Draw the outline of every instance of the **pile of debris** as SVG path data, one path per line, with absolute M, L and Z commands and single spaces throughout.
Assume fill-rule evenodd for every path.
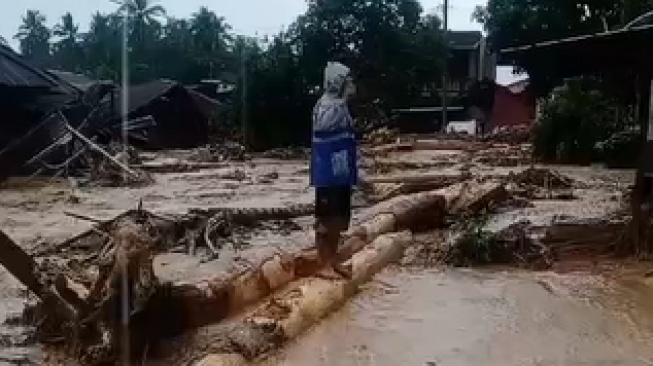
M 376 129 L 372 131 L 365 136 L 365 141 L 370 144 L 374 146 L 384 145 L 388 144 L 395 143 L 399 140 L 399 131 L 395 129 L 390 129 L 386 127 L 381 127 L 383 128 Z
M 140 165 L 142 162 L 136 149 L 130 146 L 122 146 L 118 144 L 109 144 L 106 151 L 110 155 L 93 154 L 89 156 L 90 166 L 89 184 L 101 186 L 112 187 L 130 186 L 131 187 L 145 186 L 155 183 L 154 178 L 147 172 L 141 169 L 132 167 L 134 165 Z M 112 156 L 111 160 L 108 156 Z
M 299 147 L 284 147 L 282 148 L 277 148 L 265 151 L 261 155 L 262 158 L 270 159 L 283 160 L 308 160 L 310 156 L 310 149 Z
M 474 157 L 473 162 L 489 166 L 502 167 L 514 167 L 527 164 L 532 162 L 532 154 L 530 146 L 518 145 L 506 145 L 483 150 L 479 151 Z
M 618 251 L 618 247 L 626 237 L 627 229 L 627 224 L 623 217 L 606 217 L 591 219 L 579 219 L 572 217 L 568 218 L 555 220 L 542 237 L 541 242 L 552 250 L 555 254 L 556 260 L 561 262 L 565 261 L 586 260 L 608 254 L 613 254 Z
M 574 180 L 561 174 L 548 169 L 531 167 L 517 174 L 511 173 L 507 180 L 512 183 L 510 189 L 514 195 L 531 199 L 547 199 L 570 200 L 575 198 L 573 188 L 578 184 Z
M 0 105 L 0 111 L 4 117 L 0 125 L 0 181 L 13 175 L 32 176 L 85 176 L 92 167 L 98 173 L 97 157 L 90 158 L 88 154 L 98 154 L 114 163 L 116 169 L 121 169 L 130 176 L 130 184 L 147 180 L 127 168 L 127 163 L 133 156 L 115 159 L 116 151 L 112 151 L 111 141 L 119 140 L 126 144 L 151 149 L 182 148 L 193 148 L 208 143 L 208 124 L 220 103 L 177 83 L 166 81 L 155 81 L 122 89 L 111 82 L 90 80 L 81 87 L 33 64 L 6 46 L 0 46 L 0 93 L 3 101 Z M 120 108 L 123 97 L 129 101 L 127 113 Z M 106 169 L 102 168 L 99 175 L 109 175 L 109 181 L 115 180 L 112 173 L 103 174 Z M 232 152 L 230 156 L 238 155 Z
M 65 344 L 76 358 L 87 364 L 101 364 L 117 359 L 119 349 L 128 349 L 136 353 L 157 345 L 158 340 L 181 333 L 191 320 L 184 318 L 162 324 L 161 319 L 168 318 L 170 314 L 193 314 L 185 300 L 185 296 L 202 297 L 183 286 L 160 283 L 153 269 L 153 259 L 157 254 L 180 252 L 216 259 L 227 244 L 234 253 L 241 250 L 247 236 L 251 236 L 255 227 L 264 230 L 278 229 L 287 232 L 301 228 L 289 221 L 293 218 L 310 214 L 314 207 L 301 205 L 282 208 L 222 208 L 191 211 L 184 215 L 172 216 L 158 215 L 140 208 L 128 211 L 111 220 L 106 221 L 72 215 L 98 224 L 94 228 L 58 245 L 42 248 L 30 257 L 0 231 L 0 250 L 3 254 L 0 262 L 42 301 L 26 309 L 27 318 L 35 321 L 29 325 L 36 327 L 37 340 L 46 343 Z M 121 317 L 125 304 L 128 308 L 130 321 L 128 328 L 121 328 Z M 216 316 L 224 317 L 219 308 L 212 308 Z M 131 342 L 128 347 L 121 343 L 127 339 Z M 231 294 L 235 299 L 239 294 Z M 143 356 L 137 353 L 133 357 Z
M 525 186 L 534 186 L 543 188 L 558 189 L 569 189 L 573 187 L 575 183 L 574 180 L 561 174 L 552 171 L 548 169 L 531 167 L 518 174 L 511 174 L 511 181 L 517 184 Z
M 237 142 L 227 141 L 222 143 L 211 145 L 195 149 L 193 155 L 188 159 L 197 162 L 206 162 L 217 163 L 231 161 L 239 161 L 239 162 L 251 160 L 251 156 L 247 153 L 247 148 L 243 145 Z
M 502 126 L 497 128 L 493 131 L 482 138 L 483 141 L 500 143 L 517 144 L 522 144 L 531 142 L 534 136 L 534 127 L 530 124 L 520 124 L 522 125 L 506 126 Z
M 544 245 L 535 237 L 532 225 L 529 221 L 519 221 L 495 233 L 485 230 L 483 223 L 473 222 L 466 224 L 464 228 L 453 236 L 447 255 L 447 263 L 458 266 L 488 265 L 492 264 L 513 265 L 523 268 L 538 270 L 545 270 L 552 267 L 554 258 L 550 249 Z

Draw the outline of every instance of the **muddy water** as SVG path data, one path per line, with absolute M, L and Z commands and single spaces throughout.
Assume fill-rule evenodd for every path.
M 449 366 L 494 365 L 653 365 L 653 289 L 638 281 L 618 283 L 584 274 L 566 275 L 467 270 L 447 270 L 442 272 L 418 273 L 387 271 L 342 310 L 328 319 L 269 361 L 264 365 L 445 365 Z

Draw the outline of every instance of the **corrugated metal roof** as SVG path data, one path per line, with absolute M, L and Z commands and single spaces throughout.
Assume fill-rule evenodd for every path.
M 180 85 L 176 83 L 167 81 L 159 80 L 137 85 L 129 86 L 127 90 L 128 98 L 128 112 L 131 113 L 147 105 L 154 100 L 162 96 L 175 87 Z M 125 92 L 121 90 L 116 96 L 115 101 L 115 112 L 119 114 L 121 113 L 121 107 L 122 93 Z
M 6 46 L 0 46 L 0 85 L 22 87 L 60 88 L 60 84 L 50 75 L 29 63 L 21 56 Z
M 48 70 L 48 72 L 63 81 L 80 90 L 85 91 L 97 83 L 97 81 L 80 74 L 75 73 L 66 71 L 58 70 Z
M 653 52 L 653 25 L 645 25 L 626 29 L 571 37 L 504 49 L 500 51 L 502 59 L 526 68 L 540 67 L 546 64 L 547 72 L 547 77 L 572 77 L 577 75 L 610 70 L 614 71 L 631 70 L 642 65 L 642 60 L 650 59 Z

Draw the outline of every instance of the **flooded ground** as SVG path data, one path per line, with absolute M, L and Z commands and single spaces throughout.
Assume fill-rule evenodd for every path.
M 651 303 L 653 292 L 646 285 L 635 288 L 613 282 L 602 277 L 583 274 L 558 275 L 551 273 L 502 272 L 495 270 L 478 270 L 408 271 L 395 269 L 386 271 L 340 311 L 324 321 L 263 365 L 344 365 L 358 366 L 429 365 L 456 366 L 494 365 L 500 366 L 554 365 L 653 365 L 653 309 Z
M 515 271 L 395 268 L 387 270 L 343 308 L 263 365 L 653 365 L 653 288 L 647 281 L 644 269 L 629 277 L 582 273 L 557 274 Z M 251 162 L 232 163 L 229 167 L 182 173 L 155 174 L 156 185 L 139 188 L 72 187 L 68 181 L 42 181 L 28 184 L 16 179 L 0 189 L 0 227 L 26 249 L 33 250 L 45 245 L 62 241 L 90 228 L 92 224 L 64 215 L 68 211 L 106 220 L 136 206 L 141 199 L 145 208 L 158 213 L 181 213 L 193 208 L 224 207 L 282 207 L 290 204 L 311 203 L 314 198 L 308 184 L 306 160 L 282 160 L 256 159 Z M 529 206 L 507 210 L 494 218 L 490 225 L 502 226 L 525 218 L 543 226 L 560 217 L 590 218 L 604 216 L 619 209 L 623 202 L 623 196 L 633 179 L 632 171 L 608 171 L 598 167 L 550 167 L 576 180 L 575 200 L 536 200 Z M 304 217 L 293 221 L 294 227 L 285 231 L 263 227 L 249 233 L 247 246 L 223 252 L 218 259 L 210 260 L 181 253 L 165 253 L 156 257 L 155 268 L 157 275 L 170 280 L 200 280 L 225 271 L 239 261 L 252 263 L 278 248 L 292 251 L 310 245 L 312 218 Z M 527 167 L 499 168 L 469 163 L 469 157 L 462 152 L 420 151 L 390 154 L 383 158 L 384 174 L 454 174 L 466 169 L 476 176 L 509 174 Z M 39 359 L 39 348 L 20 336 L 22 328 L 0 327 L 0 364 L 57 364 Z M 0 320 L 19 311 L 26 294 L 6 272 L 0 269 Z M 183 159 L 185 152 L 166 153 L 160 159 Z M 355 220 L 371 215 L 369 209 L 356 208 Z M 371 167 L 365 174 L 380 174 Z M 392 164 L 401 166 L 392 172 Z

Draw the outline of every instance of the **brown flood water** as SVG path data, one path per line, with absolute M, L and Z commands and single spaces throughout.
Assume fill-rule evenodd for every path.
M 388 270 L 340 311 L 327 319 L 268 361 L 263 365 L 357 365 L 431 365 L 454 366 L 489 365 L 506 366 L 539 365 L 653 365 L 653 288 L 638 281 L 616 283 L 598 276 L 565 274 L 464 270 L 447 270 L 440 272 L 412 272 Z

